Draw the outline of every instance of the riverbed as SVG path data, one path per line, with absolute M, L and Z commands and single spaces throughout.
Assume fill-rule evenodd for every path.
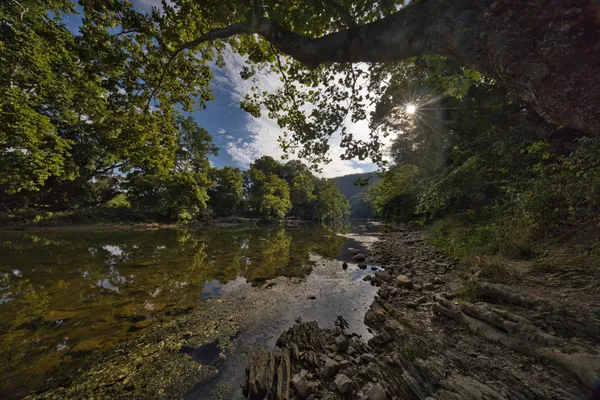
M 358 225 L 332 228 L 324 226 L 129 230 L 124 229 L 41 232 L 0 232 L 0 344 L 2 397 L 21 398 L 31 395 L 42 397 L 134 397 L 237 398 L 246 362 L 259 349 L 271 350 L 281 332 L 299 321 L 317 321 L 322 327 L 333 327 L 336 322 L 346 324 L 346 329 L 369 340 L 370 333 L 362 320 L 377 290 L 363 279 L 376 265 L 359 268 L 349 249 L 366 250 L 377 237 L 372 226 Z M 342 268 L 342 262 L 348 262 L 347 270 Z

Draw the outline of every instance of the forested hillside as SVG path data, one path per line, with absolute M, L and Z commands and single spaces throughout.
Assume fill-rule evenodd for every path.
M 350 216 L 353 218 L 372 218 L 374 215 L 374 210 L 370 200 L 366 199 L 365 196 L 369 187 L 377 183 L 381 179 L 375 171 L 371 173 L 365 173 L 351 174 L 333 178 L 342 194 L 348 199 L 350 206 Z

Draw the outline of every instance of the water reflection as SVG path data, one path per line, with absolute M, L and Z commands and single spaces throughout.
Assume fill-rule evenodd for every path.
M 248 283 L 256 284 L 278 276 L 305 277 L 311 270 L 310 253 L 334 259 L 347 239 L 337 235 L 334 230 L 322 227 L 288 229 L 279 228 L 182 230 L 77 232 L 0 232 L 0 385 L 10 397 L 21 397 L 26 393 L 21 390 L 40 388 L 49 376 L 60 376 L 61 371 L 76 367 L 77 363 L 89 353 L 110 348 L 140 333 L 156 323 L 169 320 L 202 304 L 202 297 L 214 297 Z

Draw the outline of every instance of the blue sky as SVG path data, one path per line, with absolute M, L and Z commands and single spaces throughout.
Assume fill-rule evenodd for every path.
M 241 80 L 239 73 L 244 61 L 239 55 L 231 53 L 226 55 L 226 68 L 214 68 L 214 78 L 211 84 L 214 100 L 208 103 L 206 109 L 192 114 L 199 124 L 212 134 L 215 144 L 219 149 L 219 155 L 211 158 L 211 164 L 216 167 L 231 166 L 246 168 L 256 158 L 267 155 L 280 159 L 282 152 L 277 140 L 281 131 L 276 123 L 264 115 L 260 118 L 254 118 L 239 108 L 239 102 L 250 89 L 251 84 Z M 340 156 L 343 152 L 339 145 L 339 136 L 331 139 L 331 151 L 329 157 L 334 160 L 322 168 L 321 176 L 332 177 L 361 172 L 368 172 L 376 170 L 376 165 L 366 162 L 341 160 Z M 258 75 L 258 85 L 261 90 L 273 90 L 280 84 L 279 77 L 273 74 Z M 368 137 L 368 120 L 355 123 L 346 123 L 348 128 L 356 138 Z M 149 11 L 152 5 L 160 5 L 160 0 L 132 0 L 134 7 L 141 11 Z M 77 32 L 80 22 L 80 16 L 75 15 L 65 18 L 65 23 L 70 30 Z

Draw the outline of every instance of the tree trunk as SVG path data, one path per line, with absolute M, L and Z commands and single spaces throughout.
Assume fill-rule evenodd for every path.
M 314 67 L 326 62 L 385 62 L 398 61 L 414 56 L 432 54 L 450 57 L 499 81 L 527 100 L 540 115 L 551 123 L 600 135 L 600 12 L 597 3 L 591 0 L 418 0 L 396 13 L 377 21 L 314 39 L 293 32 L 264 17 L 241 23 L 210 33 L 183 46 L 187 48 L 205 41 L 241 34 L 260 34 L 278 49 L 305 64 Z

